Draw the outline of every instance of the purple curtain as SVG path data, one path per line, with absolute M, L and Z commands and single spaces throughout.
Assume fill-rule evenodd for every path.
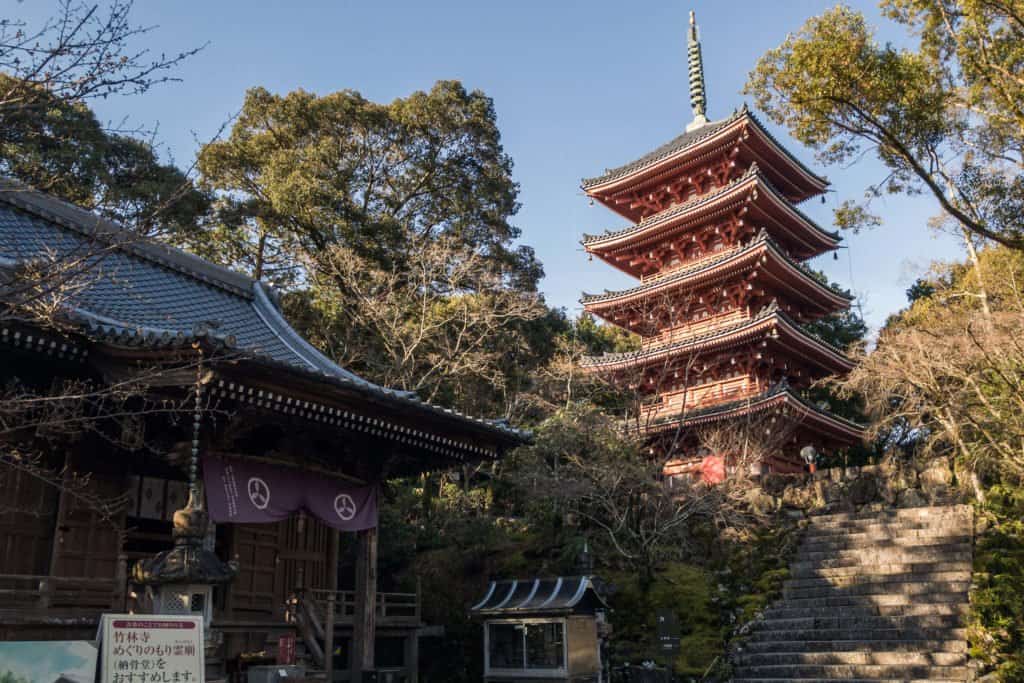
M 206 457 L 203 461 L 203 476 L 211 519 L 217 523 L 267 523 L 280 521 L 301 508 L 329 526 L 346 531 L 356 531 L 376 527 L 378 518 L 377 488 L 373 486 L 355 486 L 334 480 L 322 475 L 301 470 L 233 459 Z

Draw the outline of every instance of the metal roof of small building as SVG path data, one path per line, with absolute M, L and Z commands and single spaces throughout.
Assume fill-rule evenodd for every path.
M 65 317 L 91 339 L 118 345 L 158 349 L 187 346 L 198 339 L 214 340 L 244 356 L 340 384 L 426 412 L 444 414 L 520 441 L 529 436 L 501 421 L 479 419 L 421 401 L 414 393 L 390 389 L 373 383 L 337 365 L 300 336 L 283 317 L 275 301 L 276 293 L 266 284 L 173 247 L 148 239 L 82 208 L 7 179 L 0 179 L 0 270 L 15 271 L 32 263 L 45 270 L 47 261 L 61 269 L 77 271 L 68 276 L 66 299 L 62 303 Z
M 586 605 L 604 609 L 608 606 L 595 588 L 592 576 L 574 576 L 570 577 L 514 579 L 491 582 L 483 599 L 471 608 L 473 616 L 501 616 L 571 612 Z

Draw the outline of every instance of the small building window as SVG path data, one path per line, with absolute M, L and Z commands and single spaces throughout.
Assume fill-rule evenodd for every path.
M 526 647 L 526 668 L 533 669 L 560 669 L 564 664 L 563 656 L 564 652 L 563 643 L 562 623 L 542 623 L 538 624 L 527 624 L 525 633 Z
M 492 623 L 489 627 L 489 663 L 491 668 L 514 669 L 523 668 L 524 656 L 524 626 L 520 624 Z
M 562 670 L 565 666 L 564 624 L 559 622 L 498 623 L 492 622 L 488 624 L 488 668 L 503 670 Z

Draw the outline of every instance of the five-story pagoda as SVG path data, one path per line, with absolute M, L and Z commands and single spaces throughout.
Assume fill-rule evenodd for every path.
M 770 471 L 799 471 L 804 464 L 798 453 L 808 445 L 820 452 L 836 451 L 862 441 L 862 428 L 805 399 L 802 394 L 818 378 L 851 370 L 853 364 L 843 352 L 806 331 L 803 325 L 850 307 L 849 297 L 821 282 L 802 262 L 837 248 L 840 237 L 817 226 L 795 205 L 824 192 L 829 184 L 786 151 L 745 107 L 720 121 L 707 120 L 701 49 L 691 11 L 688 43 L 690 92 L 695 117 L 682 135 L 635 161 L 582 182 L 587 195 L 632 222 L 624 229 L 583 236 L 585 251 L 640 280 L 633 288 L 582 297 L 586 311 L 641 337 L 640 351 L 586 358 L 582 366 L 638 391 L 644 400 L 637 424 L 652 448 L 669 458 L 665 474 L 680 474 L 692 468 L 703 451 L 698 435 L 702 429 L 758 423 L 758 431 L 786 435 L 764 463 Z

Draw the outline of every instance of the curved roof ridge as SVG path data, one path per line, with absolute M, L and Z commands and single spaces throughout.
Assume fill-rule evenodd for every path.
M 295 330 L 285 319 L 266 292 L 264 284 L 253 280 L 254 303 L 253 307 L 260 318 L 281 340 L 295 356 L 309 365 L 311 369 L 327 375 L 339 376 L 344 379 L 375 387 L 379 386 L 341 367 L 317 349 L 300 335 Z
M 766 244 L 786 263 L 796 268 L 821 288 L 847 300 L 852 300 L 852 296 L 833 287 L 829 284 L 820 282 L 806 265 L 792 258 L 762 229 L 759 233 L 740 249 L 723 252 L 721 258 L 701 262 L 690 268 L 683 267 L 655 280 L 646 281 L 634 287 L 622 290 L 606 290 L 604 294 L 581 298 L 579 303 L 584 304 L 633 294 L 644 290 L 659 287 L 667 283 L 678 281 L 728 260 L 742 257 L 762 244 Z
M 857 431 L 863 432 L 866 426 L 818 407 L 794 392 L 786 381 L 782 380 L 758 394 L 693 410 L 677 416 L 668 416 L 654 420 L 652 424 L 656 426 L 679 421 L 685 422 L 704 417 L 713 416 L 719 413 L 727 413 L 747 405 L 753 406 L 781 395 L 786 395 L 802 405 L 809 410 L 825 418 L 847 425 Z
M 600 356 L 583 356 L 579 364 L 586 367 L 605 365 L 642 359 L 646 357 L 656 356 L 665 352 L 687 347 L 716 337 L 731 334 L 756 325 L 769 318 L 774 317 L 787 324 L 799 334 L 845 360 L 852 362 L 845 351 L 809 331 L 781 309 L 774 299 L 753 316 L 735 323 L 661 345 L 625 352 L 606 352 Z
M 252 283 L 257 282 L 247 275 L 208 261 L 183 250 L 134 232 L 129 228 L 79 206 L 40 191 L 11 178 L 0 176 L 0 201 L 88 237 L 102 239 L 112 246 L 159 265 L 176 271 L 210 285 L 218 286 L 234 294 L 248 298 L 252 298 Z
M 749 108 L 748 104 L 744 101 L 742 109 L 743 113 L 747 115 L 776 147 L 780 150 L 803 171 L 808 175 L 819 181 L 826 186 L 831 184 L 825 176 L 821 176 L 799 159 L 768 130 L 751 108 Z
M 642 231 L 651 225 L 708 202 L 712 201 L 733 190 L 739 185 L 757 175 L 759 171 L 755 161 L 746 171 L 724 185 L 709 192 L 689 198 L 681 203 L 673 205 L 661 211 L 644 218 L 640 221 L 618 230 L 606 230 L 602 235 L 585 235 L 582 244 L 601 241 L 627 234 L 633 231 Z
M 609 169 L 599 176 L 585 178 L 580 182 L 583 189 L 594 186 L 619 178 L 657 162 L 693 144 L 714 134 L 740 118 L 743 114 L 743 110 L 734 110 L 730 116 L 706 124 L 691 131 L 686 131 L 652 151 L 631 162 Z
M 598 365 L 637 359 L 650 355 L 654 355 L 674 348 L 687 346 L 717 336 L 730 333 L 758 323 L 771 316 L 777 308 L 777 303 L 776 308 L 772 310 L 771 305 L 765 307 L 752 317 L 718 328 L 713 329 L 696 335 L 660 345 L 631 351 L 619 352 L 606 352 L 600 356 L 583 356 L 581 365 L 585 365 L 582 361 L 592 361 L 592 365 Z
M 483 427 L 522 440 L 530 433 L 513 428 L 505 421 L 479 418 L 421 400 L 415 393 L 379 386 L 338 365 L 306 341 L 286 320 L 274 302 L 267 285 L 177 249 L 135 236 L 125 229 L 90 212 L 21 185 L 0 178 L 0 268 L 16 268 L 45 245 L 71 249 L 95 237 L 111 247 L 97 276 L 65 306 L 66 315 L 87 339 L 128 347 L 183 348 L 200 341 L 231 349 L 233 358 L 252 359 L 266 365 L 362 391 L 366 394 Z M 124 235 L 132 240 L 120 242 Z
M 581 186 L 584 190 L 592 187 L 625 177 L 631 173 L 646 168 L 711 136 L 738 120 L 745 117 L 754 123 L 767 140 L 804 173 L 822 186 L 827 186 L 831 183 L 826 178 L 818 174 L 798 158 L 772 134 L 744 101 L 741 107 L 725 118 L 710 122 L 692 131 L 687 131 L 648 153 L 631 162 L 607 170 L 602 175 L 582 179 Z
M 754 161 L 744 173 L 714 191 L 690 198 L 682 203 L 671 206 L 659 212 L 646 217 L 640 221 L 618 230 L 608 230 L 598 235 L 584 234 L 580 243 L 585 246 L 624 236 L 634 232 L 642 232 L 651 226 L 706 203 L 720 198 L 724 195 L 735 190 L 737 186 L 754 178 L 776 197 L 782 203 L 810 226 L 813 230 L 838 242 L 843 240 L 839 232 L 826 230 L 793 203 L 786 199 Z

